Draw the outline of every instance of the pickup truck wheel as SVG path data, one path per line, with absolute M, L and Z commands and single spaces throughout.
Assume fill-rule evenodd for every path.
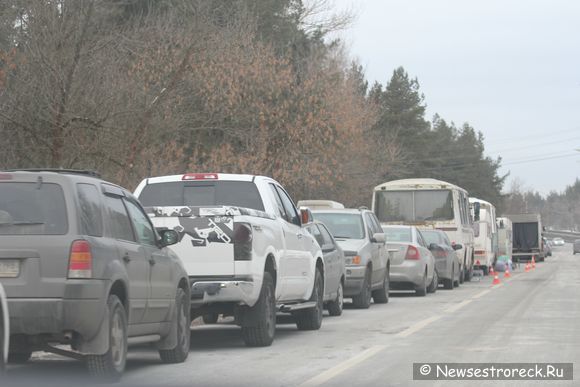
M 422 282 L 415 290 L 416 294 L 416 296 L 420 296 L 421 297 L 426 295 L 427 293 L 427 275 L 426 270 L 423 275 Z
M 428 292 L 430 293 L 434 293 L 437 291 L 438 285 L 438 281 L 439 281 L 437 272 L 438 271 L 434 270 L 433 277 L 431 282 L 428 288 Z
M 353 305 L 357 308 L 362 309 L 368 309 L 370 306 L 372 293 L 371 290 L 371 272 L 368 267 L 365 272 L 365 276 L 363 282 L 362 289 L 360 294 L 352 297 L 353 301 Z
M 210 313 L 208 314 L 204 314 L 202 317 L 204 324 L 213 324 L 217 323 L 219 316 L 219 314 L 217 313 Z
M 176 295 L 176 312 L 174 324 L 176 324 L 177 332 L 177 344 L 175 348 L 170 350 L 159 350 L 160 357 L 163 363 L 172 364 L 185 362 L 189 354 L 190 344 L 190 336 L 191 332 L 190 327 L 190 309 L 186 294 L 183 289 L 179 288 Z
M 4 346 L 6 342 L 7 339 L 4 334 L 4 324 L 3 317 L 4 317 L 2 313 L 0 313 L 0 375 L 4 375 L 5 371 L 5 366 L 6 360 L 4 357 Z M 1 308 L 0 312 L 2 312 Z
M 332 316 L 339 316 L 343 313 L 344 295 L 343 285 L 342 281 L 340 281 L 339 286 L 337 290 L 337 296 L 334 300 L 329 302 L 327 308 L 328 306 L 329 315 Z
M 375 303 L 379 304 L 383 304 L 388 303 L 389 299 L 389 291 L 390 287 L 389 280 L 390 275 L 388 269 L 386 269 L 385 277 L 384 278 L 382 287 L 372 292 L 372 296 Z
M 104 355 L 88 355 L 86 358 L 89 374 L 93 377 L 110 382 L 114 382 L 119 380 L 125 368 L 127 353 L 127 318 L 124 306 L 116 295 L 110 295 L 107 302 L 109 319 L 109 349 Z
M 315 275 L 315 281 L 311 297 L 309 301 L 313 301 L 316 302 L 316 307 L 298 311 L 293 314 L 296 320 L 296 324 L 299 330 L 317 330 L 321 327 L 323 315 L 323 297 L 324 287 L 323 278 L 321 272 L 317 268 Z
M 260 318 L 257 326 L 242 326 L 242 336 L 246 346 L 257 347 L 271 346 L 274 338 L 276 326 L 276 311 L 274 282 L 270 273 L 265 272 L 261 292 L 257 302 L 247 313 L 256 313 Z

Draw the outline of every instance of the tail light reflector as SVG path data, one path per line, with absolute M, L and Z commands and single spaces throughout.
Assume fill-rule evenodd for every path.
M 415 246 L 409 245 L 406 254 L 405 259 L 410 260 L 419 260 L 420 258 L 420 254 L 418 250 Z
M 68 278 L 92 278 L 92 255 L 89 242 L 85 240 L 77 240 L 72 243 L 70 252 L 69 261 Z

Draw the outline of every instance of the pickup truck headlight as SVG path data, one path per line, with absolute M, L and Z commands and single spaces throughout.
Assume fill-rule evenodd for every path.
M 253 233 L 251 225 L 247 223 L 240 222 L 234 224 L 234 261 L 247 261 L 252 259 L 252 247 Z

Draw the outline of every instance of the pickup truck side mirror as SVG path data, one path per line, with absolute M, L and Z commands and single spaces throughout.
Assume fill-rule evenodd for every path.
M 385 243 L 386 241 L 386 235 L 383 233 L 374 233 L 372 237 L 371 238 L 371 242 L 374 243 Z
M 306 207 L 301 207 L 300 209 L 301 221 L 302 225 L 305 225 L 312 222 L 313 221 L 313 217 L 312 213 L 310 209 Z
M 179 236 L 177 232 L 174 230 L 164 229 L 166 230 L 158 230 L 160 234 L 161 237 L 160 244 L 161 247 L 164 247 L 176 244 L 179 240 Z

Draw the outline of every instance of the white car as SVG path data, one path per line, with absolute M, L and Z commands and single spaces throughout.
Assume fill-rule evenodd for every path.
M 5 372 L 5 366 L 7 359 L 8 355 L 9 337 L 9 323 L 8 308 L 7 304 L 6 297 L 2 284 L 0 284 L 0 375 Z
M 552 242 L 554 246 L 564 246 L 565 244 L 565 242 L 563 238 L 557 237 L 555 238 L 553 238 Z

